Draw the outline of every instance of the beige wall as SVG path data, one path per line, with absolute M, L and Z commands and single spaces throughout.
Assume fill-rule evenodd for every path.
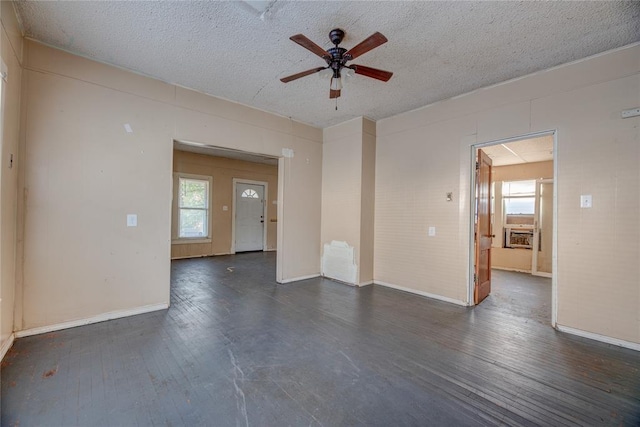
M 173 159 L 173 171 L 211 177 L 213 178 L 212 217 L 212 241 L 208 243 L 184 244 L 172 244 L 171 251 L 172 258 L 179 258 L 225 254 L 231 253 L 232 239 L 232 222 L 233 178 L 267 182 L 268 186 L 267 205 L 267 216 L 265 222 L 267 229 L 267 250 L 275 250 L 277 246 L 276 240 L 277 216 L 276 206 L 278 185 L 278 173 L 277 166 L 263 164 L 174 150 Z M 172 236 L 177 236 L 176 199 L 174 194 L 174 199 L 172 227 Z M 227 210 L 222 210 L 225 205 Z
M 0 307 L 0 347 L 5 345 L 13 332 L 14 322 L 15 287 L 16 279 L 16 257 L 18 173 L 20 164 L 20 158 L 18 149 L 19 143 L 20 115 L 22 43 L 22 38 L 13 8 L 13 4 L 9 2 L 2 2 L 0 12 L 2 26 L 1 43 L 1 51 L 2 59 L 7 67 L 8 76 L 4 88 L 4 101 L 0 163 L 0 298 L 2 299 Z M 13 155 L 13 167 L 9 169 L 10 155 Z
M 545 178 L 553 178 L 553 161 L 546 161 L 542 162 L 536 162 L 520 164 L 500 166 L 496 166 L 492 168 L 492 181 L 495 182 L 526 180 Z
M 169 302 L 169 278 L 171 247 L 171 196 L 173 140 L 188 141 L 279 157 L 284 179 L 281 184 L 284 203 L 279 220 L 284 219 L 279 230 L 279 278 L 284 281 L 319 273 L 319 250 L 322 131 L 288 119 L 205 95 L 92 61 L 26 40 L 25 45 L 24 93 L 25 167 L 24 281 L 20 286 L 24 301 L 16 329 L 26 329 L 86 318 L 107 313 L 158 307 Z M 126 227 L 126 214 L 138 214 L 138 227 Z M 293 150 L 293 157 L 282 158 L 284 147 Z M 125 133 L 124 123 L 130 124 L 134 133 Z
M 325 267 L 322 273 L 328 277 L 340 279 L 357 285 L 360 263 L 360 234 L 362 156 L 362 119 L 358 118 L 329 128 L 324 129 L 322 185 L 322 220 L 321 241 L 323 245 L 323 263 Z M 340 273 L 344 264 L 348 264 L 352 261 L 348 259 L 341 260 L 337 257 L 330 257 L 324 245 L 329 245 L 333 241 L 346 242 L 354 251 L 354 261 L 356 269 L 355 279 L 348 279 Z
M 532 268 L 532 250 L 520 248 L 503 248 L 503 241 L 502 204 L 501 190 L 502 182 L 507 181 L 530 180 L 544 178 L 553 178 L 553 161 L 548 161 L 544 162 L 539 162 L 492 167 L 492 181 L 496 183 L 495 205 L 496 209 L 494 216 L 493 230 L 496 237 L 492 240 L 492 267 L 526 272 L 530 272 Z
M 637 214 L 640 210 L 640 159 L 639 118 L 621 119 L 620 111 L 640 105 L 640 44 L 628 47 L 468 94 L 381 121 L 377 124 L 375 240 L 375 280 L 468 303 L 471 145 L 541 131 L 557 129 L 558 147 L 555 159 L 557 163 L 558 258 L 558 325 L 640 344 L 640 225 Z M 579 209 L 580 194 L 593 194 L 593 209 Z M 427 226 L 437 226 L 437 236 L 427 237 Z M 445 202 L 445 193 L 453 190 L 455 202 Z
M 375 174 L 375 124 L 366 118 L 357 118 L 344 123 L 324 129 L 322 189 L 322 225 L 321 240 L 323 244 L 323 275 L 358 285 L 370 283 L 373 278 L 373 215 Z M 353 250 L 353 258 L 349 252 L 349 259 L 337 255 L 343 252 L 329 246 L 333 241 L 344 242 Z M 340 272 L 343 266 L 352 262 L 355 263 L 356 273 L 354 279 L 347 279 Z

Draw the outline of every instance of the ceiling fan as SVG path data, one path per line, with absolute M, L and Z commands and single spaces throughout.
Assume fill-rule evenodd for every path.
M 348 50 L 339 46 L 343 39 L 345 34 L 343 30 L 336 28 L 329 33 L 329 37 L 334 46 L 326 51 L 301 33 L 290 37 L 291 40 L 315 54 L 323 58 L 327 62 L 327 67 L 318 67 L 279 79 L 284 83 L 286 83 L 315 73 L 324 72 L 331 75 L 330 94 L 331 99 L 340 97 L 342 86 L 342 71 L 346 68 L 345 74 L 349 74 L 354 73 L 387 82 L 394 73 L 378 69 L 355 64 L 347 65 L 347 62 L 352 60 L 387 42 L 387 38 L 378 31 L 360 43 Z

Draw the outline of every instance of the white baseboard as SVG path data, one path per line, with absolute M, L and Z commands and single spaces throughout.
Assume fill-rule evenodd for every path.
M 551 278 L 553 277 L 552 273 L 540 272 L 536 272 L 538 273 L 530 273 L 534 276 L 542 277 L 547 278 Z
M 179 257 L 171 257 L 171 260 L 192 259 L 195 258 L 200 258 L 214 256 L 211 254 L 207 254 L 209 255 L 203 254 L 200 255 L 181 256 Z
M 491 266 L 491 269 L 495 269 L 498 270 L 515 272 L 531 274 L 531 270 L 527 270 L 514 268 L 502 267 L 495 266 Z
M 372 285 L 374 283 L 372 279 L 371 281 L 368 281 L 358 284 L 359 287 L 363 287 L 365 286 Z
M 316 274 L 311 275 L 296 277 L 297 278 L 284 279 L 278 283 L 284 284 L 298 281 L 305 280 L 313 278 L 320 277 L 320 274 L 318 273 Z
M 15 335 L 13 332 L 9 337 L 2 345 L 0 348 L 0 361 L 2 361 L 7 353 L 14 343 Z
M 559 325 L 559 323 L 556 327 L 559 331 L 563 332 L 606 343 L 630 349 L 637 351 L 640 351 L 640 344 L 606 336 L 577 329 L 565 326 Z
M 132 316 L 165 309 L 169 307 L 169 303 L 163 303 L 159 304 L 149 305 L 127 310 L 121 310 L 110 312 L 87 318 L 70 321 L 56 324 L 17 331 L 15 333 L 15 337 L 18 338 L 47 333 L 60 330 L 101 322 L 114 319 Z
M 463 306 L 469 306 L 470 305 L 462 301 L 439 295 L 421 291 L 396 285 L 376 280 L 373 281 L 374 284 L 383 286 L 406 292 L 415 294 L 453 304 Z
M 262 251 L 267 252 L 273 252 L 277 251 L 277 248 L 272 248 L 270 249 L 265 249 Z

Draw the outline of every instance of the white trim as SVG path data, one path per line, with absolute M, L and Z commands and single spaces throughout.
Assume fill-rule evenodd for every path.
M 183 239 L 176 240 L 172 240 L 171 244 L 173 245 L 192 244 L 204 244 L 211 243 L 213 239 L 209 238 L 181 238 Z
M 4 358 L 7 352 L 9 351 L 13 344 L 15 339 L 15 333 L 12 333 L 9 337 L 0 348 L 0 360 L 1 362 Z
M 200 254 L 196 255 L 183 256 L 175 257 L 171 257 L 171 260 L 192 259 L 190 258 L 201 258 L 215 256 L 212 254 Z
M 288 283 L 305 280 L 320 277 L 320 273 L 316 273 L 318 274 L 315 274 L 288 279 L 284 279 L 277 282 L 283 284 Z
M 602 342 L 609 344 L 631 349 L 636 351 L 640 351 L 640 343 L 636 343 L 602 335 L 581 330 L 557 324 L 556 327 L 559 331 L 570 334 Z
M 359 286 L 359 285 L 355 283 L 349 282 L 335 278 L 328 276 L 321 272 L 320 276 L 328 280 L 330 280 L 337 283 L 343 284 L 348 286 L 355 287 Z
M 212 243 L 213 213 L 213 176 L 209 175 L 202 175 L 179 172 L 173 172 L 172 189 L 172 236 L 171 245 L 184 244 Z M 207 214 L 207 220 L 208 224 L 207 231 L 207 236 L 191 237 L 180 237 L 180 223 L 179 188 L 179 183 L 180 179 L 190 179 L 194 180 L 207 181 L 209 188 Z M 175 224 L 175 230 L 173 230 L 173 224 Z
M 17 331 L 15 333 L 15 337 L 19 338 L 51 332 L 96 323 L 102 322 L 119 318 L 127 317 L 165 309 L 169 308 L 169 303 L 161 303 L 159 304 L 148 305 L 126 310 L 119 310 L 105 313 L 90 317 L 56 324 Z
M 519 273 L 531 274 L 531 271 L 529 270 L 520 269 L 516 268 L 504 267 L 495 266 L 491 266 L 491 269 L 499 270 L 504 271 L 518 272 Z
M 553 134 L 553 178 L 554 182 L 553 189 L 553 206 L 552 215 L 553 219 L 552 244 L 552 316 L 551 323 L 554 328 L 557 324 L 558 302 L 558 220 L 558 166 L 559 162 L 558 155 L 558 132 L 556 129 Z
M 437 300 L 465 307 L 470 305 L 462 301 L 439 295 L 417 290 L 396 285 L 376 280 L 373 280 L 374 284 L 387 287 L 398 290 L 423 296 L 428 298 Z
M 373 280 L 369 280 L 371 281 L 367 281 L 359 284 L 356 286 L 361 287 L 368 286 L 374 284 L 374 281 Z
M 553 203 L 552 266 L 552 302 L 551 325 L 555 328 L 557 324 L 558 296 L 557 286 L 558 288 L 557 246 L 558 232 L 557 228 L 558 220 L 558 205 L 557 201 L 558 187 L 557 183 L 558 175 L 558 160 L 557 156 L 558 150 L 558 129 L 550 129 L 552 130 L 540 131 L 502 139 L 472 144 L 470 146 L 470 162 L 469 166 L 471 183 L 469 193 L 470 212 L 469 219 L 469 250 L 468 267 L 469 277 L 467 281 L 469 305 L 474 305 L 473 298 L 474 283 L 473 282 L 475 253 L 474 232 L 475 198 L 475 172 L 476 150 L 483 147 L 536 138 L 549 135 L 553 135 L 553 176 L 554 188 Z
M 552 273 L 544 272 L 536 272 L 534 273 L 530 273 L 534 276 L 542 277 L 547 278 L 553 278 L 553 274 Z
M 469 166 L 470 174 L 469 178 L 470 182 L 469 192 L 469 198 L 470 214 L 468 222 L 469 240 L 467 282 L 467 299 L 470 306 L 475 305 L 474 293 L 475 289 L 475 231 L 476 193 L 476 173 L 477 153 L 478 145 L 476 139 L 476 143 L 470 145 L 470 152 Z
M 232 255 L 231 253 L 227 252 L 223 252 L 221 253 L 204 254 L 192 255 L 175 257 L 171 257 L 171 260 L 189 259 L 196 258 L 213 257 L 217 256 Z
M 286 162 L 284 156 L 278 159 L 278 181 L 276 215 L 277 215 L 276 240 L 277 251 L 276 256 L 276 281 L 279 283 L 283 283 L 284 277 L 284 254 L 285 250 L 284 239 L 284 201 L 285 181 L 285 177 L 288 172 L 285 168 Z
M 548 130 L 542 131 L 529 133 L 517 136 L 501 139 L 495 140 L 474 144 L 471 146 L 476 149 L 500 144 L 507 144 L 507 143 L 519 141 L 527 139 L 534 139 L 540 137 L 556 134 L 556 130 Z M 554 149 L 556 148 L 554 145 Z
M 237 184 L 242 184 L 259 185 L 263 186 L 263 241 L 262 250 L 265 251 L 267 247 L 267 233 L 268 203 L 268 182 L 264 181 L 258 181 L 240 178 L 232 178 L 233 185 L 232 202 L 232 213 L 231 217 L 232 223 L 232 238 L 230 251 L 231 255 L 236 253 L 236 214 Z
M 277 248 L 267 248 L 269 249 L 264 249 L 265 252 L 268 252 L 277 251 Z

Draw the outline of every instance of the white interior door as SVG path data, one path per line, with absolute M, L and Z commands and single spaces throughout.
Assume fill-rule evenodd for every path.
M 263 250 L 264 222 L 264 185 L 252 184 L 236 182 L 235 227 L 235 252 Z

